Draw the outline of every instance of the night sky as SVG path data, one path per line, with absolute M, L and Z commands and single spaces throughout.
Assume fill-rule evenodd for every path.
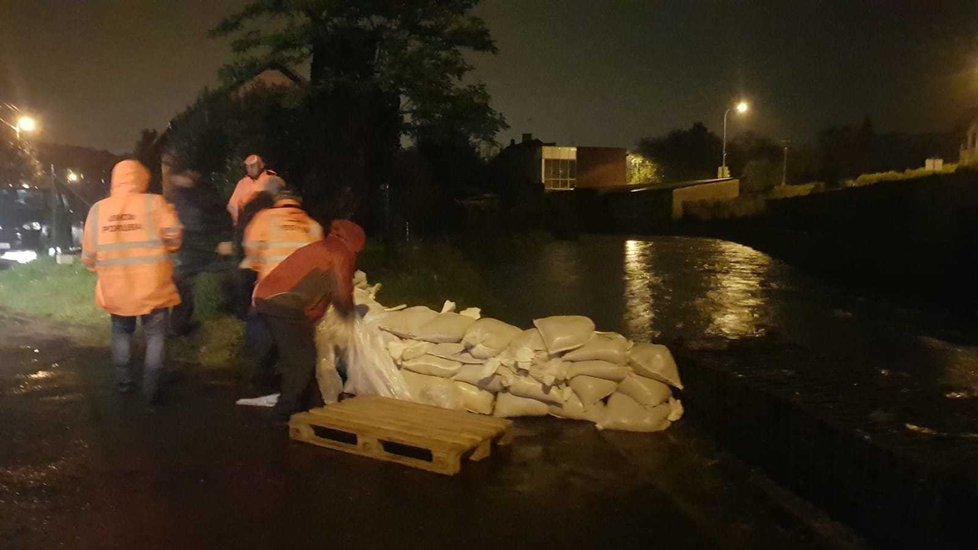
M 484 0 L 476 12 L 487 21 L 499 48 L 498 56 L 473 55 L 474 77 L 487 83 L 495 107 L 505 115 L 511 128 L 498 137 L 504 143 L 523 132 L 565 144 L 631 146 L 642 136 L 658 135 L 700 120 L 719 133 L 724 107 L 744 96 L 753 104 L 748 116 L 731 121 L 731 133 L 749 129 L 776 139 L 808 140 L 820 129 L 831 124 L 858 123 L 868 114 L 879 131 L 936 131 L 949 129 L 978 104 L 978 1 L 857 1 L 771 0 L 737 1 L 675 0 Z M 205 33 L 227 12 L 246 4 L 245 0 L 212 1 L 0 0 L 0 99 L 33 107 L 43 120 L 43 140 L 123 151 L 130 150 L 141 128 L 161 128 L 203 88 L 217 83 L 216 71 L 231 56 L 225 42 L 207 38 Z

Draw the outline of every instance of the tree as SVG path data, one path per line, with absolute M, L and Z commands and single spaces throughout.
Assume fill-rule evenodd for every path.
M 677 181 L 712 178 L 722 155 L 722 140 L 706 128 L 701 122 L 697 122 L 687 130 L 674 130 L 663 136 L 655 138 L 642 138 L 638 145 L 639 153 L 650 159 L 661 168 L 663 181 Z
M 308 62 L 310 66 L 305 140 L 302 147 L 310 162 L 302 179 L 308 197 L 311 193 L 316 202 L 325 202 L 340 189 L 353 189 L 361 216 L 366 216 L 374 191 L 383 183 L 393 183 L 394 158 L 402 136 L 435 135 L 442 132 L 462 133 L 473 147 L 492 138 L 505 124 L 503 117 L 489 106 L 485 85 L 464 82 L 471 66 L 462 53 L 466 51 L 493 53 L 497 50 L 483 21 L 469 13 L 479 0 L 363 0 L 355 2 L 332 0 L 255 0 L 223 20 L 212 32 L 215 36 L 233 36 L 232 48 L 239 59 L 221 72 L 231 82 L 252 76 L 273 62 L 294 66 Z

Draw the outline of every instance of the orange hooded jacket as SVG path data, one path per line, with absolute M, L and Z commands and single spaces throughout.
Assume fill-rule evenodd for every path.
M 258 272 L 258 281 L 260 281 L 294 251 L 306 245 L 323 239 L 323 228 L 303 210 L 297 200 L 289 198 L 277 200 L 273 207 L 259 211 L 252 219 L 245 231 L 243 245 L 246 256 L 240 267 L 253 269 Z
M 89 270 L 97 273 L 96 304 L 113 315 L 134 316 L 147 314 L 156 309 L 179 305 L 180 298 L 172 279 L 173 266 L 169 254 L 179 249 L 181 244 L 182 228 L 173 206 L 160 195 L 146 193 L 150 177 L 148 170 L 136 160 L 124 160 L 115 165 L 111 174 L 111 195 L 92 206 L 85 223 L 82 245 L 82 261 Z

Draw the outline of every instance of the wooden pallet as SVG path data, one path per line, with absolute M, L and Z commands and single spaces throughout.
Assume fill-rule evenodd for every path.
M 359 396 L 328 406 L 293 415 L 289 423 L 290 438 L 296 440 L 381 460 L 394 462 L 442 474 L 453 475 L 459 473 L 461 457 L 466 456 L 471 460 L 477 461 L 489 456 L 493 442 L 500 444 L 509 444 L 512 422 L 505 419 L 483 416 L 466 412 L 449 410 L 416 403 L 374 396 Z

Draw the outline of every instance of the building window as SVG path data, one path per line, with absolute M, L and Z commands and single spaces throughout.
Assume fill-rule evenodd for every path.
M 576 159 L 544 159 L 544 186 L 546 190 L 559 190 L 574 189 L 576 180 Z

